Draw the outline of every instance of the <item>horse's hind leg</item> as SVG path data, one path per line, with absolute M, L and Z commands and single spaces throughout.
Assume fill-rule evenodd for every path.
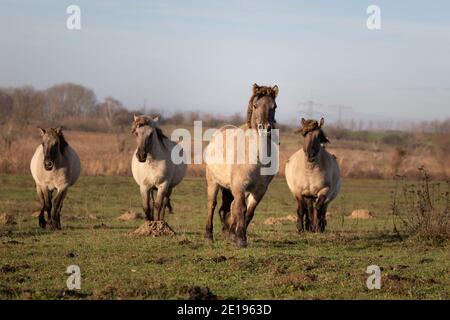
M 166 207 L 169 210 L 169 214 L 173 214 L 173 209 L 170 200 L 170 196 L 172 191 L 173 190 L 169 189 L 166 194 L 165 199 L 164 197 L 163 210 L 163 220 L 165 217 Z
M 45 203 L 44 194 L 40 187 L 38 186 L 36 186 L 37 193 L 40 201 L 41 207 L 39 217 L 39 225 L 41 228 L 45 228 L 46 224 L 44 213 L 46 205 Z
M 217 203 L 217 196 L 219 189 L 219 185 L 213 181 L 208 180 L 207 182 L 208 184 L 207 188 L 208 204 L 208 214 L 206 226 L 205 237 L 206 238 L 210 240 L 213 240 L 213 219 L 214 213 Z
M 231 204 L 233 200 L 233 196 L 230 190 L 226 188 L 221 188 L 222 190 L 222 204 L 219 210 L 219 215 L 221 220 L 222 226 L 222 231 L 231 231 L 229 230 L 230 228 L 229 221 L 228 221 L 231 209 Z
M 173 214 L 174 212 L 173 213 L 173 208 L 171 204 L 171 201 L 169 196 L 166 196 L 165 201 L 164 209 L 167 208 L 169 213 L 169 214 Z M 165 215 L 165 212 L 164 213 Z

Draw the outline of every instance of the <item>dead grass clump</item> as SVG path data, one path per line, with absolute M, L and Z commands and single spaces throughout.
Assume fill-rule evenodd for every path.
M 278 217 L 271 217 L 267 218 L 264 222 L 264 224 L 269 225 L 280 225 L 284 223 L 282 222 L 295 222 L 297 221 L 297 217 L 293 215 L 287 215 L 289 216 L 282 217 L 276 218 Z
M 353 210 L 350 216 L 350 218 L 355 219 L 370 219 L 374 216 L 372 214 L 369 210 L 365 209 L 356 209 L 358 210 Z
M 11 215 L 6 213 L 2 213 L 1 215 L 0 213 L 0 224 L 5 225 L 15 225 L 16 223 L 14 217 Z

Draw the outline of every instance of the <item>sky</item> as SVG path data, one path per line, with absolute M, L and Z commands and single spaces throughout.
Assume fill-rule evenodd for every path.
M 99 1 L 40 1 L 0 0 L 0 87 L 31 85 L 38 89 L 44 89 L 58 83 L 71 82 L 86 86 L 94 90 L 99 100 L 110 95 L 120 100 L 129 108 L 156 108 L 167 113 L 190 110 L 224 114 L 244 113 L 253 83 L 279 86 L 277 117 L 279 121 L 297 121 L 305 107 L 304 102 L 312 100 L 316 103 L 315 109 L 325 116 L 336 117 L 336 105 L 344 105 L 342 118 L 391 119 L 410 121 L 450 118 L 450 1 L 380 1 L 376 0 L 316 1 Z M 67 6 L 77 4 L 81 10 L 81 30 L 70 30 L 66 28 Z M 381 12 L 381 30 L 369 30 L 366 25 L 368 5 L 379 5 Z

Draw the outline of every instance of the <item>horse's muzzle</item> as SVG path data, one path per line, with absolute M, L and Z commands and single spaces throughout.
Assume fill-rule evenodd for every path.
M 142 154 L 138 152 L 136 155 L 137 158 L 139 162 L 143 163 L 146 162 L 147 158 L 147 155 L 144 153 L 142 153 Z
M 53 169 L 54 165 L 55 164 L 51 161 L 44 161 L 44 166 L 45 170 L 50 171 Z

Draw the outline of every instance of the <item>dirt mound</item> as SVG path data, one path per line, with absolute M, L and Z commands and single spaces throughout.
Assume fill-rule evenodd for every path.
M 295 222 L 297 221 L 297 217 L 293 215 L 287 215 L 289 216 L 282 217 L 276 218 L 278 217 L 273 217 L 267 218 L 264 222 L 264 224 L 269 225 L 280 225 L 284 222 Z
M 118 220 L 127 221 L 134 220 L 143 219 L 143 217 L 141 213 L 139 213 L 132 211 L 128 211 L 126 212 L 117 218 Z
M 88 219 L 92 220 L 96 220 L 99 218 L 94 214 L 89 214 L 88 217 Z
M 369 219 L 373 217 L 373 216 L 369 210 L 365 209 L 357 209 L 359 210 L 355 210 L 351 213 L 350 218 L 355 219 Z
M 0 213 L 0 224 L 5 225 L 15 225 L 16 223 L 14 217 L 11 215 L 6 213 L 2 213 L 1 215 Z
M 160 221 L 146 221 L 137 229 L 133 232 L 133 234 L 138 235 L 155 237 L 162 236 L 170 236 L 175 235 L 175 233 L 171 227 L 166 223 L 168 222 Z

